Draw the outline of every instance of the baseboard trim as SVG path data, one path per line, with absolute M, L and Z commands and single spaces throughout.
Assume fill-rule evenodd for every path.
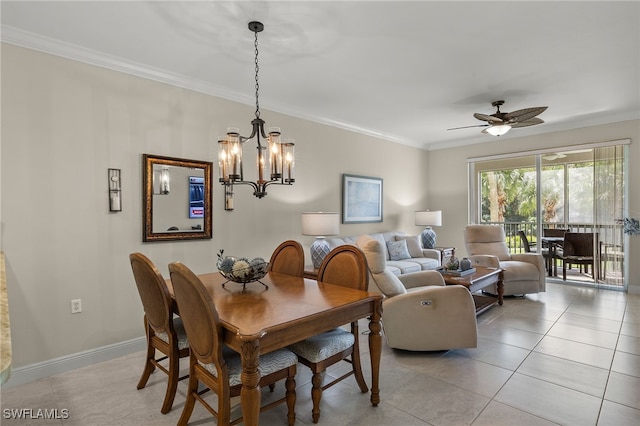
M 7 388 L 20 385 L 75 369 L 144 350 L 146 347 L 146 336 L 129 340 L 57 358 L 38 363 L 12 369 L 10 379 L 1 386 Z

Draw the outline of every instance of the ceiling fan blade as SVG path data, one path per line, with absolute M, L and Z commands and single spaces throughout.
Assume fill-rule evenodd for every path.
M 536 117 L 535 118 L 531 118 L 527 120 L 521 121 L 515 121 L 517 122 L 511 124 L 512 129 L 513 128 L 517 128 L 530 126 L 544 123 L 544 120 Z
M 470 128 L 479 127 L 487 127 L 490 125 L 488 124 L 482 124 L 478 125 L 474 125 L 459 127 L 446 129 L 449 130 L 454 130 Z
M 492 123 L 499 123 L 503 122 L 503 120 L 497 117 L 480 113 L 474 113 L 473 116 L 477 119 L 482 121 L 486 121 Z
M 513 122 L 521 122 L 527 120 L 536 116 L 540 114 L 548 108 L 546 107 L 539 107 L 527 108 L 507 113 L 504 116 L 505 120 Z

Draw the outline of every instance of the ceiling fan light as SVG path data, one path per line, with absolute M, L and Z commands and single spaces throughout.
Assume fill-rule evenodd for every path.
M 486 132 L 494 136 L 500 136 L 506 134 L 511 128 L 511 126 L 507 124 L 503 124 L 499 125 L 493 125 L 487 128 Z

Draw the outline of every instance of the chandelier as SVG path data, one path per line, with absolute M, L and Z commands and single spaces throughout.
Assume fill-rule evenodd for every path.
M 260 118 L 259 97 L 258 33 L 263 31 L 264 27 L 260 22 L 253 21 L 248 24 L 248 29 L 255 33 L 255 97 L 256 101 L 255 118 L 251 121 L 252 129 L 250 136 L 246 137 L 239 134 L 239 128 L 228 128 L 226 137 L 218 141 L 219 182 L 225 187 L 225 210 L 233 210 L 233 186 L 237 184 L 249 185 L 253 188 L 255 197 L 262 198 L 267 195 L 266 187 L 273 184 L 284 185 L 292 185 L 295 181 L 293 176 L 294 166 L 294 144 L 292 140 L 282 141 L 280 128 L 269 128 L 266 134 L 265 129 L 265 122 Z M 257 149 L 257 177 L 255 181 L 245 180 L 243 172 L 243 144 L 256 137 Z M 266 170 L 268 160 L 269 171 Z

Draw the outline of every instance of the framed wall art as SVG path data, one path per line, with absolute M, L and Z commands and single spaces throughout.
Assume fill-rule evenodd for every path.
M 382 222 L 383 218 L 382 185 L 383 181 L 379 178 L 360 176 L 347 174 L 343 174 L 342 191 L 342 224 L 357 223 L 361 223 Z

